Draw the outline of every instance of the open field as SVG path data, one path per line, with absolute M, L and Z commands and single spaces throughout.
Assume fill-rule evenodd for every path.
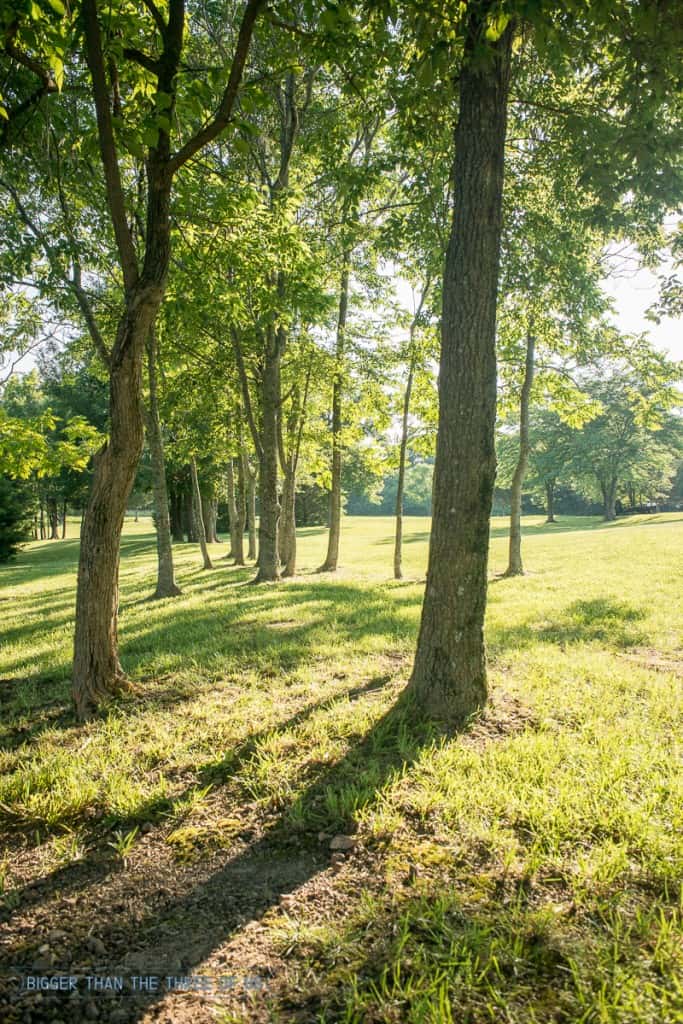
M 492 702 L 488 713 L 459 736 L 438 736 L 400 695 L 409 674 L 419 621 L 429 522 L 405 520 L 404 581 L 390 581 L 393 523 L 383 518 L 345 519 L 340 572 L 331 578 L 313 574 L 326 548 L 323 527 L 299 531 L 300 576 L 278 585 L 248 586 L 254 570 L 233 568 L 214 545 L 215 570 L 203 573 L 195 545 L 174 547 L 183 598 L 151 603 L 156 552 L 150 520 L 126 524 L 122 548 L 120 638 L 122 661 L 142 691 L 87 725 L 77 725 L 68 704 L 77 540 L 34 543 L 0 573 L 0 816 L 5 854 L 0 863 L 1 963 L 80 971 L 229 975 L 238 981 L 224 994 L 71 997 L 61 994 L 0 1004 L 2 1021 L 343 1022 L 347 1024 L 478 1024 L 489 1021 L 654 1024 L 683 1021 L 683 750 L 683 514 L 663 514 L 618 520 L 565 519 L 553 527 L 525 517 L 525 578 L 495 579 L 505 566 L 506 523 L 494 519 L 487 631 Z M 328 841 L 337 834 L 352 836 L 353 850 L 331 859 Z M 262 979 L 267 988 L 245 992 L 244 979 Z

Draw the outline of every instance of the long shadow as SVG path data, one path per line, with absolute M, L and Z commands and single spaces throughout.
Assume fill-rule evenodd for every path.
M 373 806 L 383 788 L 415 761 L 424 747 L 436 739 L 434 727 L 419 718 L 410 698 L 403 695 L 339 761 L 323 770 L 313 767 L 310 782 L 264 829 L 258 840 L 236 849 L 232 857 L 213 873 L 192 883 L 187 892 L 140 916 L 139 906 L 120 912 L 113 923 L 100 930 L 111 965 L 135 964 L 136 973 L 177 974 L 178 946 L 182 951 L 180 966 L 183 974 L 190 974 L 243 927 L 246 918 L 256 922 L 271 908 L 328 868 L 329 862 L 314 834 L 320 829 L 351 831 L 355 813 Z M 128 1022 L 139 1021 L 161 997 L 163 993 L 146 993 L 120 1001 Z M 85 944 L 70 948 L 75 961 L 88 955 Z M 22 935 L 25 947 L 33 937 Z
M 303 724 L 315 714 L 334 711 L 335 706 L 347 700 L 355 701 L 370 693 L 382 690 L 388 681 L 387 676 L 374 676 L 365 685 L 340 690 L 322 700 L 309 703 L 287 719 L 276 723 L 263 730 L 252 733 L 221 757 L 200 766 L 192 783 L 172 797 L 158 797 L 147 801 L 129 815 L 103 815 L 97 819 L 96 825 L 83 837 L 85 845 L 91 845 L 90 853 L 77 861 L 58 868 L 42 877 L 38 884 L 14 890 L 23 910 L 42 901 L 49 895 L 58 891 L 63 894 L 81 883 L 85 876 L 90 883 L 111 871 L 114 862 L 111 850 L 102 848 L 103 835 L 115 827 L 125 832 L 144 823 L 159 824 L 173 815 L 173 811 L 197 788 L 205 786 L 220 787 L 230 782 L 253 756 L 266 738 L 283 734 Z M 71 819 L 70 826 L 83 824 L 81 819 Z M 152 702 L 157 707 L 158 700 Z

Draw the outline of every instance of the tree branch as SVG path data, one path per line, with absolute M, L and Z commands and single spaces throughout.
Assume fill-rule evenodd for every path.
M 236 328 L 233 325 L 231 332 L 235 349 L 236 361 L 242 389 L 248 423 L 258 458 L 262 459 L 264 454 L 260 436 L 258 431 L 253 413 L 253 410 L 239 334 Z
M 137 282 L 139 273 L 133 238 L 127 222 L 124 197 L 113 129 L 97 11 L 96 0 L 83 0 L 82 6 L 86 48 L 86 58 L 91 76 L 98 128 L 98 134 L 106 188 L 106 194 L 122 268 L 126 291 L 130 292 Z
M 265 4 L 267 0 L 247 0 L 246 6 L 240 27 L 237 43 L 231 66 L 228 82 L 218 109 L 213 119 L 184 144 L 169 162 L 169 170 L 173 174 L 181 167 L 196 153 L 219 135 L 230 122 L 241 81 L 256 20 L 260 10 Z

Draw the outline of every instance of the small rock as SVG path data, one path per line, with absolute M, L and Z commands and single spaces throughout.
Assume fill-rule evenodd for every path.
M 38 952 L 42 954 L 49 952 L 50 948 L 49 944 L 44 944 L 39 947 Z
M 50 952 L 35 959 L 32 964 L 32 969 L 36 971 L 45 971 L 50 969 L 54 963 L 54 957 Z
M 323 831 L 322 831 L 318 833 L 318 837 L 317 837 L 319 842 L 325 842 L 329 840 L 331 838 L 329 834 Z
M 351 851 L 356 845 L 356 841 L 353 837 L 346 835 L 340 835 L 335 836 L 331 841 L 329 845 L 330 850 L 335 851 Z
M 345 853 L 337 852 L 332 855 L 331 859 L 331 863 L 333 866 L 343 864 L 346 860 Z
M 95 936 L 91 936 L 87 941 L 87 946 L 90 951 L 99 956 L 105 956 L 107 951 L 105 944 L 100 939 Z
M 56 929 L 51 931 L 48 935 L 48 941 L 54 943 L 62 941 L 68 938 L 67 932 L 58 929 Z
M 145 822 L 141 827 L 141 832 L 145 834 L 149 833 L 153 831 L 154 827 L 153 823 L 149 822 Z

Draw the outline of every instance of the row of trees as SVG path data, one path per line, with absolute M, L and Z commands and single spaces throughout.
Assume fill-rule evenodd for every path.
M 401 330 L 397 516 L 399 524 L 408 447 L 436 435 L 430 568 L 411 688 L 427 710 L 456 722 L 483 704 L 487 694 L 483 637 L 489 521 L 494 483 L 497 385 L 520 413 L 520 445 L 513 492 L 521 496 L 536 394 L 567 423 L 576 401 L 585 422 L 601 407 L 578 399 L 577 374 L 605 360 L 636 375 L 645 403 L 664 411 L 674 403 L 671 368 L 609 329 L 600 284 L 611 239 L 628 239 L 652 262 L 667 243 L 658 225 L 680 196 L 679 22 L 669 5 L 594 2 L 352 3 L 248 1 L 186 8 L 182 0 L 104 8 L 85 0 L 68 9 L 48 1 L 2 9 L 3 68 L 0 200 L 7 229 L 0 260 L 13 346 L 29 345 L 56 318 L 60 342 L 89 347 L 108 392 L 107 439 L 95 457 L 81 537 L 74 656 L 74 699 L 83 716 L 127 683 L 117 651 L 118 561 L 122 522 L 146 437 L 155 489 L 160 594 L 174 594 L 170 514 L 190 486 L 200 544 L 216 494 L 207 496 L 207 516 L 197 514 L 213 470 L 225 466 L 235 555 L 259 490 L 258 581 L 275 580 L 296 566 L 295 504 L 298 485 L 321 479 L 329 491 L 329 544 L 322 570 L 337 566 L 345 455 L 367 471 L 393 415 L 386 398 L 400 373 L 389 355 Z M 390 272 L 413 285 L 414 305 L 407 317 L 396 308 L 385 279 Z M 190 477 L 174 481 L 165 464 L 168 439 Z M 438 409 L 431 399 L 438 357 Z M 43 308 L 37 326 L 23 309 Z M 400 574 L 400 532 L 394 570 Z

